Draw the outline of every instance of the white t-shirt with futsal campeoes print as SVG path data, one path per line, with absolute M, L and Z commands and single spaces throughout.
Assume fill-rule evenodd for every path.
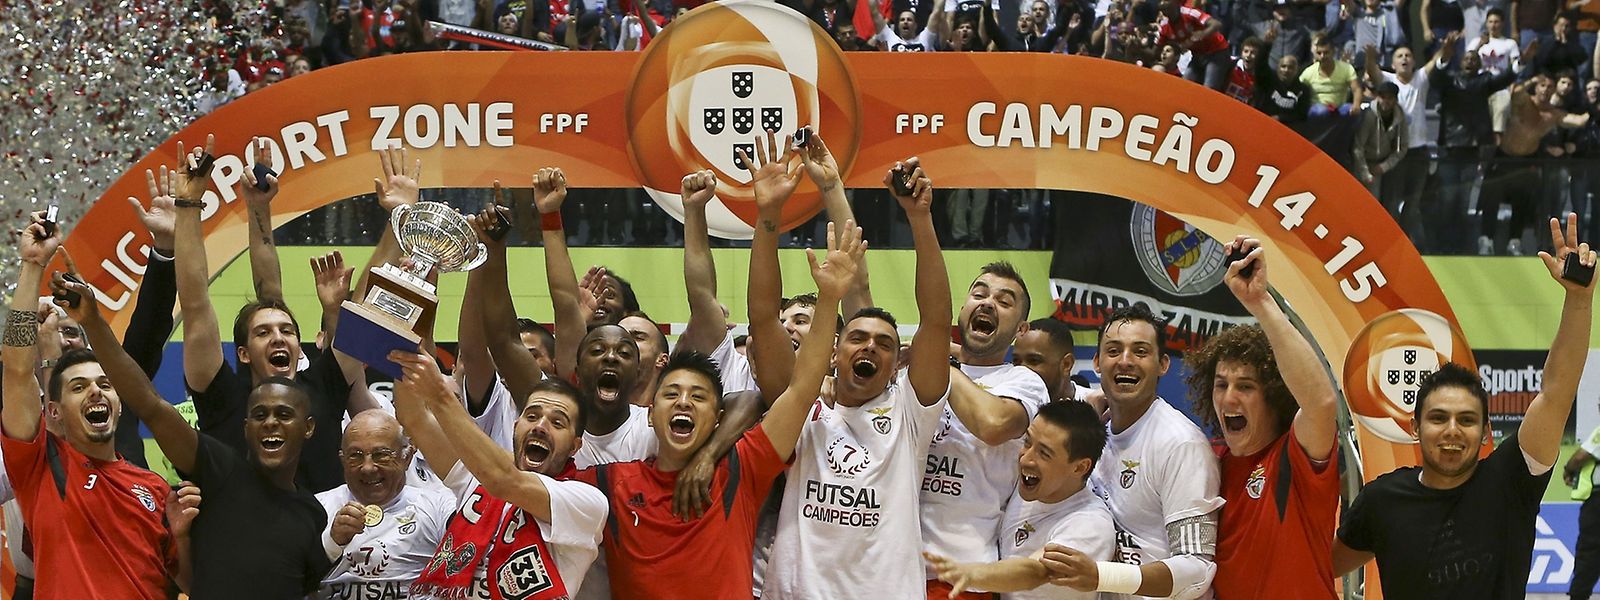
M 529 522 L 537 526 L 554 558 L 556 568 L 569 595 L 577 597 L 587 572 L 598 554 L 604 525 L 609 510 L 605 496 L 597 489 L 583 482 L 558 480 L 536 473 L 530 473 L 541 479 L 549 492 L 551 515 L 550 522 L 541 521 L 528 514 Z M 479 482 L 463 464 L 458 463 L 445 478 L 445 483 L 454 494 L 458 506 L 466 504 L 470 495 L 478 488 Z M 475 600 L 492 600 L 488 582 L 486 556 L 479 556 L 475 568 L 471 598 Z M 508 503 L 506 511 L 517 509 Z
M 655 456 L 658 448 L 658 441 L 649 422 L 648 408 L 630 404 L 628 416 L 621 426 L 608 434 L 596 435 L 584 433 L 582 446 L 572 455 L 577 469 L 589 468 L 597 465 L 642 460 Z
M 1048 544 L 1054 543 L 1080 551 L 1094 561 L 1110 561 L 1116 550 L 1116 530 L 1111 514 L 1105 503 L 1087 487 L 1058 503 L 1029 502 L 1014 494 L 1008 504 L 1000 537 L 1000 559 L 1019 558 L 1033 559 Z M 1047 584 L 1033 590 L 1003 594 L 1004 600 L 1096 600 L 1097 592 L 1079 592 L 1069 587 Z
M 725 394 L 758 389 L 754 379 L 751 364 L 746 355 L 739 353 L 734 346 L 734 335 L 730 329 L 719 345 L 710 353 L 709 357 L 718 367 L 722 381 Z
M 914 38 L 908 39 L 899 36 L 893 23 L 886 23 L 878 35 L 880 42 L 880 47 L 887 51 L 898 52 L 930 52 L 938 50 L 937 46 L 938 38 L 929 28 L 923 28 Z
M 1019 438 L 993 447 L 976 437 L 946 404 L 922 469 L 920 486 L 923 550 L 963 563 L 986 563 L 998 560 L 996 538 L 1008 499 L 1016 489 L 1019 477 L 1017 463 L 1022 444 Z M 961 370 L 986 392 L 1021 403 L 1030 422 L 1049 397 L 1048 389 L 1039 375 L 1026 367 L 1004 364 L 993 366 L 962 365 Z M 924 574 L 931 580 L 935 575 L 930 571 Z
M 1224 502 L 1219 496 L 1220 472 L 1215 454 L 1201 430 L 1185 416 L 1161 398 L 1156 398 L 1144 415 L 1124 431 L 1110 434 L 1106 447 L 1091 479 L 1094 492 L 1106 501 L 1117 527 L 1117 562 L 1144 565 L 1173 556 L 1166 527 L 1169 523 L 1209 514 L 1221 508 Z M 1207 589 L 1199 598 L 1212 598 Z
M 789 473 L 763 594 L 765 600 L 858 598 L 876 600 L 923 598 L 926 587 L 919 554 L 921 543 L 917 490 L 927 450 L 946 400 L 925 407 L 919 403 L 905 370 L 901 370 L 884 393 L 859 407 L 815 403 L 802 430 Z
M 382 519 L 375 525 L 368 526 L 345 547 L 331 572 L 323 578 L 317 597 L 323 599 L 374 598 L 407 598 L 409 588 L 432 558 L 444 534 L 447 521 L 456 508 L 455 498 L 446 490 L 421 488 L 407 485 L 394 499 L 382 506 Z M 333 515 L 348 502 L 355 500 L 346 485 L 316 495 L 332 523 Z

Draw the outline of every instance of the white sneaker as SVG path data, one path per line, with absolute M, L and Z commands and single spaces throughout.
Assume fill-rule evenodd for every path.
M 1515 238 L 1508 241 L 1507 250 L 1507 254 L 1514 256 L 1521 256 L 1522 254 L 1520 248 L 1520 239 Z
M 1478 240 L 1478 254 L 1481 256 L 1487 256 L 1493 254 L 1493 241 L 1487 236 L 1480 236 Z

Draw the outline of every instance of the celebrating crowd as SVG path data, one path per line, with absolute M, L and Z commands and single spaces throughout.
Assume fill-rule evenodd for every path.
M 1421 251 L 1438 254 L 1522 254 L 1551 242 L 1536 223 L 1546 217 L 1578 211 L 1586 238 L 1600 237 L 1600 216 L 1593 210 L 1600 193 L 1600 86 L 1596 42 L 1600 29 L 1600 3 L 1582 0 L 1189 0 L 779 0 L 815 21 L 846 51 L 971 51 L 1053 52 L 1114 59 L 1178 75 L 1238 99 L 1298 130 L 1342 162 L 1389 209 Z M 489 48 L 439 35 L 430 21 L 582 50 L 638 50 L 700 0 L 548 0 L 275 0 L 236 14 L 218 2 L 210 10 L 233 33 L 220 48 L 197 48 L 212 81 L 198 103 L 206 111 L 259 87 L 327 65 L 396 52 Z M 974 247 L 1041 247 L 1039 233 L 1011 231 L 1006 224 L 1049 212 L 1050 200 L 1028 190 L 961 190 L 950 204 L 945 243 Z M 585 223 L 580 240 L 598 244 L 675 244 L 677 232 L 648 225 L 656 211 L 637 193 L 607 199 L 607 219 Z M 820 222 L 795 241 L 808 244 L 821 231 Z
M 1004 261 L 983 266 L 956 307 L 933 218 L 934 181 L 914 157 L 887 167 L 883 181 L 910 224 L 915 250 L 916 333 L 903 344 L 895 316 L 874 305 L 864 256 L 870 246 L 845 199 L 838 167 L 819 133 L 800 145 L 767 132 L 745 156 L 759 217 L 750 251 L 747 344 L 738 348 L 718 292 L 704 209 L 719 183 L 709 170 L 684 176 L 684 277 L 691 322 L 673 344 L 641 308 L 629 281 L 604 267 L 575 271 L 561 214 L 569 183 L 558 166 L 533 173 L 531 202 L 488 202 L 467 219 L 487 258 L 468 275 L 459 320 L 459 345 L 450 369 L 440 369 L 431 338 L 383 357 L 398 374 L 390 400 L 367 391 L 366 366 L 336 348 L 342 302 L 367 297 L 368 281 L 334 252 L 311 262 L 322 312 L 314 345 L 287 306 L 269 219 L 278 177 L 247 171 L 238 191 L 245 201 L 255 299 L 231 313 L 235 360 L 227 360 L 209 282 L 199 199 L 208 188 L 212 143 L 179 154 L 185 163 L 148 174 L 150 199 L 129 198 L 152 240 L 132 324 L 119 340 L 69 255 L 61 272 L 45 273 L 60 248 L 59 232 L 36 212 L 17 237 L 24 263 L 5 324 L 0 448 L 22 535 L 8 535 L 19 598 L 164 598 L 180 589 L 195 598 L 994 598 L 1335 598 L 1335 579 L 1375 558 L 1391 598 L 1503 598 L 1520 596 L 1530 561 L 1538 499 L 1549 478 L 1589 345 L 1593 286 L 1561 278 L 1563 260 L 1593 266 L 1596 256 L 1578 237 L 1575 215 L 1549 224 L 1554 247 L 1540 256 L 1566 295 L 1540 393 L 1519 428 L 1480 463 L 1478 449 L 1489 434 L 1485 392 L 1474 372 L 1446 363 L 1423 383 L 1412 424 L 1423 463 L 1376 478 L 1339 519 L 1337 394 L 1313 344 L 1296 329 L 1269 290 L 1273 259 L 1254 238 L 1233 238 L 1225 283 L 1257 323 L 1226 329 L 1188 357 L 1189 401 L 1221 445 L 1155 392 L 1170 365 L 1164 322 L 1141 304 L 1111 312 L 1101 326 L 1094 360 L 1098 389 L 1073 382 L 1073 338 L 1059 321 L 1026 321 L 1034 300 L 1021 274 Z M 828 223 L 821 250 L 808 251 L 811 282 L 783 282 L 778 263 L 778 215 L 803 177 L 822 190 Z M 541 239 L 554 320 L 550 329 L 514 314 L 502 222 Z M 152 385 L 176 302 L 182 311 L 182 374 L 199 420 L 193 427 Z M 379 151 L 381 208 L 417 205 L 420 164 L 400 149 Z M 141 422 L 184 481 L 173 486 L 146 469 L 137 437 Z M 394 231 L 387 227 L 368 267 L 402 261 Z

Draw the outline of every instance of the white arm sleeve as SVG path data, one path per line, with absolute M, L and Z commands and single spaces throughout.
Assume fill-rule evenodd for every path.
M 1177 555 L 1158 562 L 1166 564 L 1171 572 L 1173 583 L 1173 591 L 1169 598 L 1176 600 L 1192 600 L 1200 597 L 1209 589 L 1216 572 L 1216 565 L 1212 559 L 1195 555 Z

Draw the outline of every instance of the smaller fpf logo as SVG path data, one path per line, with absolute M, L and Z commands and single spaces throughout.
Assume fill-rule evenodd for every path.
M 1029 538 L 1037 529 L 1030 523 L 1025 522 L 1015 531 L 1015 547 L 1021 548 Z
M 845 438 L 837 437 L 827 448 L 826 464 L 837 475 L 845 478 L 852 479 L 866 470 L 871 464 L 871 457 L 866 449 L 847 442 Z
M 1140 461 L 1127 460 L 1125 459 L 1120 462 L 1124 465 L 1125 469 L 1120 472 L 1120 486 L 1125 489 L 1129 489 L 1133 486 L 1137 474 L 1135 470 L 1140 464 Z
M 150 512 L 154 512 L 157 508 L 153 493 L 142 485 L 136 484 L 132 486 L 131 491 L 143 507 Z
M 869 409 L 869 412 L 875 416 L 871 420 L 874 430 L 881 435 L 885 435 L 889 434 L 891 427 L 891 421 L 888 415 L 892 411 L 892 407 L 883 407 L 881 408 Z
M 1258 464 L 1250 474 L 1245 485 L 1246 493 L 1253 499 L 1260 499 L 1264 490 L 1265 478 L 1265 471 L 1264 466 Z

